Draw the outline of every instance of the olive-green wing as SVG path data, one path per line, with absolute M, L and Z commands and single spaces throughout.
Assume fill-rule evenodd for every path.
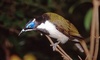
M 69 21 L 65 19 L 61 16 L 57 14 L 53 13 L 44 13 L 48 15 L 51 22 L 56 25 L 57 29 L 62 32 L 64 32 L 62 33 L 68 36 L 80 37 L 81 39 L 81 36 L 78 31 L 73 24 L 69 22 Z

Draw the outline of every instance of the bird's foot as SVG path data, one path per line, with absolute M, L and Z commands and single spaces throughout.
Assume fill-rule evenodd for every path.
M 54 52 L 56 50 L 58 43 L 53 44 L 49 45 L 52 46 Z
M 59 42 L 49 45 L 52 46 L 54 52 L 56 50 L 57 46 L 60 42 Z

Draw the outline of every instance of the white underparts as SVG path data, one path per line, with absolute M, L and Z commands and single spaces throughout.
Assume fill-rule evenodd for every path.
M 48 20 L 44 23 L 42 23 L 38 26 L 37 27 L 37 28 L 42 29 L 44 29 L 48 31 L 50 35 L 49 36 L 56 39 L 62 43 L 66 43 L 67 42 L 69 38 L 62 33 L 56 29 L 55 25 L 54 25 L 50 22 Z

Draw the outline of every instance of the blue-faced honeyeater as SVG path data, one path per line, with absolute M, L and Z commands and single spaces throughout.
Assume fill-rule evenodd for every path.
M 69 40 L 76 42 L 75 45 L 81 52 L 85 52 L 84 51 L 82 47 L 79 43 L 79 41 L 83 38 L 79 33 L 77 29 L 76 29 L 74 25 L 67 20 L 61 16 L 55 13 L 52 13 L 48 12 L 50 13 L 45 13 L 42 15 L 35 18 L 31 20 L 26 24 L 25 28 L 23 28 L 21 32 L 20 31 L 19 35 L 23 32 L 32 31 L 36 30 L 41 32 L 42 33 L 47 35 L 51 37 L 52 38 L 56 39 L 58 42 L 53 45 L 53 47 L 57 47 L 55 46 L 60 43 L 64 44 L 65 43 Z M 54 48 L 53 50 L 55 50 Z

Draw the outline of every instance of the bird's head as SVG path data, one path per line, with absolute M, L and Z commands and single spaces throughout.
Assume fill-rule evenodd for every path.
M 43 23 L 47 20 L 49 19 L 47 15 L 44 14 L 44 15 L 39 16 L 29 21 L 26 25 L 21 31 L 19 34 L 19 35 L 24 32 L 35 30 L 37 30 L 37 26 L 41 24 L 42 23 Z
M 37 25 L 38 25 L 35 18 L 34 19 L 29 21 L 26 25 L 21 31 L 19 34 L 19 35 L 24 32 L 35 30 L 36 30 Z

